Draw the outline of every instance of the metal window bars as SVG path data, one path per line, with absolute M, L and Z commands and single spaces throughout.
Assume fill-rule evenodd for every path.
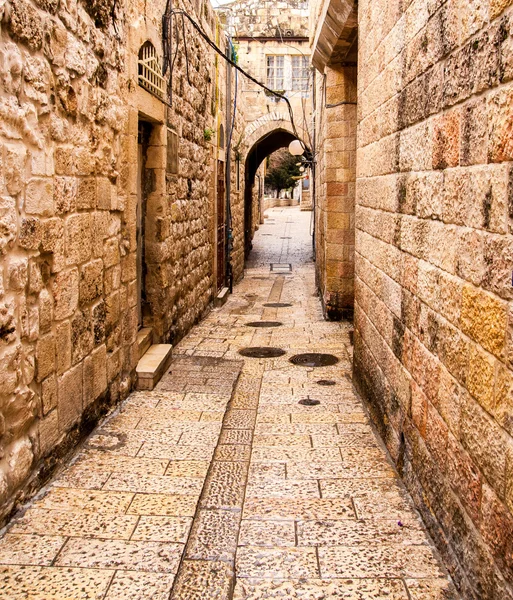
M 148 41 L 144 43 L 139 52 L 138 67 L 139 78 L 138 79 L 139 85 L 160 99 L 164 99 L 166 87 L 165 80 L 162 74 L 162 68 L 154 46 Z

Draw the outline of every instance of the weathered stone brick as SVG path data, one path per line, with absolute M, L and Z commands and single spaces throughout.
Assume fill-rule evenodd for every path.
M 21 42 L 28 45 L 31 50 L 40 50 L 43 40 L 43 27 L 41 18 L 35 8 L 30 4 L 22 0 L 13 0 L 11 3 L 11 10 L 9 22 L 9 30 L 13 36 Z
M 81 263 L 89 259 L 91 255 L 91 222 L 90 215 L 86 213 L 73 215 L 67 218 L 66 223 L 66 244 L 65 242 L 67 262 L 69 265 Z
M 16 206 L 13 198 L 6 196 L 2 196 L 0 199 L 0 254 L 4 254 L 14 245 L 17 235 L 17 227 Z
M 59 273 L 54 278 L 52 286 L 52 291 L 55 302 L 55 317 L 58 321 L 64 319 L 72 315 L 78 306 L 79 294 L 79 273 L 77 268 L 73 268 Z
M 28 181 L 26 185 L 24 211 L 29 215 L 37 215 L 49 217 L 53 216 L 55 211 L 54 198 L 53 181 L 49 178 L 33 178 Z
M 459 163 L 460 137 L 460 115 L 459 111 L 452 111 L 451 113 L 447 113 L 438 118 L 435 122 L 433 133 L 433 169 L 444 169 L 450 167 L 456 167 Z
M 86 406 L 101 396 L 107 390 L 107 357 L 105 345 L 102 345 L 91 353 L 84 361 L 84 384 L 83 388 L 84 392 L 84 405 Z
M 97 259 L 85 264 L 80 268 L 80 277 L 79 298 L 81 304 L 86 304 L 91 302 L 100 296 L 103 291 L 103 263 L 101 259 Z
M 69 321 L 65 321 L 58 324 L 56 330 L 57 352 L 57 372 L 60 376 L 67 371 L 71 366 L 71 356 L 72 352 L 71 347 L 71 325 Z
M 60 377 L 58 381 L 58 405 L 59 427 L 59 432 L 66 432 L 79 420 L 82 413 L 83 381 L 83 363 L 80 363 Z
M 19 240 L 18 241 L 19 245 L 23 248 L 31 250 L 38 250 L 42 241 L 42 226 L 41 221 L 37 218 L 29 217 L 27 218 L 22 218 L 20 222 Z
M 41 396 L 43 416 L 47 414 L 57 406 L 57 381 L 56 376 L 53 374 L 41 382 Z
M 75 364 L 80 361 L 92 351 L 93 347 L 93 337 L 91 317 L 89 310 L 78 311 L 76 312 L 71 321 L 71 335 L 72 357 L 72 363 Z
M 507 304 L 493 296 L 473 286 L 467 285 L 463 289 L 460 320 L 462 331 L 479 343 L 487 350 L 497 356 L 501 356 L 504 348 L 507 322 Z
M 40 382 L 55 371 L 56 361 L 56 351 L 55 338 L 53 334 L 47 334 L 49 335 L 42 336 L 37 343 L 36 352 L 37 381 Z

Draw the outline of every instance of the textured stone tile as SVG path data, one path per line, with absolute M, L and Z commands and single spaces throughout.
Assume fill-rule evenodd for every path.
M 230 567 L 226 563 L 215 561 L 186 560 L 182 562 L 170 600 L 229 600 L 233 577 L 233 573 Z
M 253 429 L 256 417 L 256 410 L 247 410 L 233 409 L 229 411 L 229 412 L 224 422 L 224 427 L 228 429 Z
M 187 539 L 192 523 L 192 517 L 147 516 L 141 516 L 139 519 L 131 540 L 185 543 Z
M 341 464 L 342 459 L 338 448 L 325 448 L 313 449 L 297 447 L 293 448 L 281 447 L 273 446 L 275 447 L 254 447 L 252 454 L 252 462 L 266 462 L 277 461 L 279 462 L 290 461 L 307 462 L 333 462 Z
M 264 423 L 268 424 L 291 425 L 291 415 L 289 414 L 278 413 L 268 414 L 264 414 L 259 412 L 257 419 L 257 424 L 264 424 Z
M 311 448 L 312 446 L 310 436 L 305 434 L 303 435 L 299 434 L 291 435 L 278 435 L 256 434 L 253 443 L 254 447 L 277 446 L 282 446 L 286 447 L 297 446 Z
M 251 445 L 252 439 L 252 430 L 234 429 L 224 429 L 221 434 L 219 441 L 220 444 L 232 444 Z
M 165 475 L 171 477 L 188 477 L 203 478 L 206 476 L 209 466 L 209 461 L 199 461 L 191 460 L 193 461 L 184 460 L 182 461 L 170 461 L 165 472 Z
M 197 505 L 198 496 L 187 496 L 163 494 L 136 494 L 126 514 L 144 515 L 179 516 L 193 516 Z
M 137 492 L 144 493 L 161 493 L 168 494 L 189 495 L 200 494 L 204 482 L 199 478 L 195 478 L 160 476 L 143 476 L 138 474 L 126 473 L 114 473 L 110 478 L 105 485 L 103 489 L 108 490 Z
M 135 457 L 144 442 L 139 439 L 129 439 L 126 434 L 116 434 L 108 432 L 103 433 L 98 433 L 89 437 L 85 444 L 87 450 L 100 451 L 112 454 L 119 454 L 130 457 Z
M 244 496 L 246 477 L 246 464 L 241 462 L 214 462 L 205 484 L 204 493 L 201 500 L 201 506 L 204 508 L 227 508 L 240 507 Z
M 322 496 L 327 498 L 331 497 L 333 498 L 349 496 L 356 497 L 366 497 L 370 495 L 383 495 L 388 494 L 399 495 L 406 498 L 407 494 L 403 487 L 402 488 L 397 479 L 391 478 L 357 478 L 348 479 L 329 479 L 320 481 Z
M 273 463 L 256 462 L 251 464 L 249 470 L 248 483 L 251 483 L 268 480 L 281 480 L 286 478 L 286 463 L 271 462 Z
M 453 585 L 445 578 L 441 579 L 406 579 L 405 582 L 410 595 L 411 600 L 460 600 L 460 596 L 457 593 Z
M 201 422 L 217 422 L 221 423 L 223 420 L 225 415 L 225 411 L 203 411 L 201 417 Z
M 92 569 L 51 567 L 42 567 L 0 566 L 0 597 L 6 600 L 19 600 L 23 599 L 38 600 L 102 600 L 113 575 L 112 571 Z
M 331 447 L 335 446 L 343 448 L 348 447 L 354 447 L 358 448 L 365 447 L 377 447 L 377 442 L 373 433 L 371 432 L 361 432 L 359 433 L 345 433 L 342 435 L 312 435 L 312 443 L 314 448 Z
M 216 449 L 214 456 L 215 461 L 249 461 L 251 454 L 251 445 L 229 444 L 220 444 Z
M 235 554 L 237 543 L 238 527 L 240 519 L 240 511 L 235 512 L 223 510 L 209 510 L 203 509 L 197 514 L 188 544 L 185 558 L 192 559 L 230 561 Z
M 426 545 L 412 545 L 408 546 L 396 545 L 383 545 L 369 544 L 371 545 L 323 547 L 319 547 L 319 561 L 322 578 L 353 577 L 397 577 L 420 578 L 441 577 L 442 573 L 430 547 Z
M 60 536 L 21 535 L 8 533 L 0 540 L 0 564 L 36 565 L 45 566 L 49 566 L 55 558 L 67 538 Z
M 179 445 L 192 446 L 211 446 L 215 447 L 218 441 L 219 437 L 219 432 L 206 432 L 184 431 L 181 435 L 179 441 Z
M 20 519 L 16 521 L 10 529 L 11 533 L 74 537 L 92 537 L 104 539 L 129 539 L 137 523 L 137 517 L 133 516 L 71 512 L 31 508 Z
M 270 579 L 314 578 L 319 576 L 316 553 L 314 548 L 289 548 L 283 549 L 277 548 L 249 547 L 238 548 L 236 560 L 236 569 L 237 577 L 259 577 Z
M 355 515 L 351 499 L 347 498 L 342 499 L 296 499 L 292 501 L 288 499 L 262 498 L 249 498 L 244 502 L 243 519 L 284 520 L 304 520 L 329 519 L 333 520 L 346 519 L 355 519 Z
M 176 573 L 183 548 L 182 544 L 134 541 L 106 540 L 98 540 L 70 538 L 59 556 L 55 565 L 62 566 L 77 566 L 95 568 L 147 571 L 151 572 Z
M 282 424 L 259 422 L 255 428 L 255 433 L 273 435 L 293 435 L 297 434 L 316 435 L 338 435 L 336 424 L 314 423 L 302 423 L 293 425 L 290 423 Z
M 57 488 L 50 491 L 42 500 L 37 502 L 35 507 L 61 511 L 96 513 L 100 514 L 111 513 L 124 514 L 128 508 L 133 498 L 133 493 L 89 490 Z
M 110 472 L 105 472 L 93 470 L 87 465 L 82 463 L 73 466 L 64 471 L 55 482 L 51 483 L 53 487 L 77 488 L 90 489 L 101 489 L 110 476 Z
M 368 419 L 364 413 L 350 413 L 321 412 L 317 413 L 291 413 L 291 421 L 293 424 L 298 423 L 326 423 L 330 424 L 339 423 L 367 423 Z
M 389 477 L 395 477 L 395 472 L 385 460 L 381 460 L 372 462 L 368 464 L 356 465 L 349 465 L 345 462 L 291 462 L 287 464 L 287 476 L 292 479 L 332 479 L 337 478 L 372 477 L 382 478 Z
M 279 547 L 296 546 L 295 525 L 293 521 L 264 521 L 242 520 L 239 535 L 239 546 Z
M 267 498 L 320 498 L 320 493 L 317 481 L 296 481 L 288 479 L 286 480 L 263 481 L 254 483 L 248 483 L 246 491 L 246 497 Z
M 158 458 L 172 460 L 188 460 L 209 461 L 212 456 L 214 448 L 209 446 L 169 446 L 166 444 L 148 442 L 144 443 L 137 457 Z
M 72 472 L 76 469 L 82 472 L 98 472 L 102 474 L 114 472 L 126 472 L 137 473 L 143 475 L 162 475 L 165 471 L 168 464 L 167 460 L 139 458 L 134 458 L 122 456 L 116 456 L 103 452 L 87 452 L 79 456 L 76 463 L 68 470 Z
M 267 581 L 263 580 L 257 581 L 241 579 L 237 581 L 233 600 L 266 600 L 270 599 L 293 600 L 408 600 L 408 596 L 402 581 L 398 580 L 370 579 L 353 580 L 349 579 L 324 581 L 318 579 L 312 580 Z
M 354 521 L 344 520 L 328 520 L 298 521 L 297 526 L 297 546 L 336 546 L 340 545 L 351 546 L 362 544 L 425 544 L 426 536 L 420 521 L 406 517 L 402 521 L 381 519 L 377 520 L 358 520 Z
M 168 600 L 174 579 L 174 575 L 166 573 L 152 573 L 137 571 L 117 571 L 114 576 L 105 600 L 118 600 L 124 598 L 128 600 L 146 600 L 150 598 L 153 600 Z

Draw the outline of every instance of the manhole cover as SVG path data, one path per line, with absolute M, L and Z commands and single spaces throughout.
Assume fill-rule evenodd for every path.
M 292 237 L 280 237 L 280 239 L 292 239 Z
M 246 357 L 257 358 L 273 358 L 282 356 L 286 354 L 286 351 L 280 348 L 266 347 L 247 347 L 249 348 L 244 348 L 239 351 L 239 354 Z
M 307 399 L 303 399 L 298 402 L 298 404 L 306 406 L 316 406 L 320 404 L 320 401 L 315 399 L 311 399 L 310 397 L 305 398 Z
M 265 236 L 271 236 L 274 234 L 267 233 L 263 233 L 260 235 Z
M 316 382 L 316 383 L 321 386 L 332 386 L 336 385 L 336 381 L 330 380 L 320 380 Z
M 335 365 L 340 360 L 335 356 L 330 354 L 310 353 L 306 353 L 302 354 L 296 355 L 290 358 L 290 362 L 297 365 L 309 367 L 322 367 Z
M 283 303 L 278 302 L 274 303 L 267 303 L 263 304 L 264 307 L 273 308 L 281 308 L 292 307 L 293 305 L 289 303 Z
M 245 326 L 251 327 L 262 328 L 268 328 L 279 327 L 283 325 L 281 322 L 269 321 L 258 321 L 256 322 L 250 322 L 245 324 Z

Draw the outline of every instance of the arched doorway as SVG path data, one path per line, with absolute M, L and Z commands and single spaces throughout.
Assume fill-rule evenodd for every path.
M 247 258 L 252 246 L 252 239 L 254 228 L 253 192 L 257 170 L 265 159 L 275 151 L 288 146 L 296 137 L 292 132 L 282 127 L 275 127 L 270 131 L 261 132 L 264 134 L 250 147 L 245 163 L 245 203 L 244 212 L 245 220 L 244 224 L 245 236 L 245 257 Z

